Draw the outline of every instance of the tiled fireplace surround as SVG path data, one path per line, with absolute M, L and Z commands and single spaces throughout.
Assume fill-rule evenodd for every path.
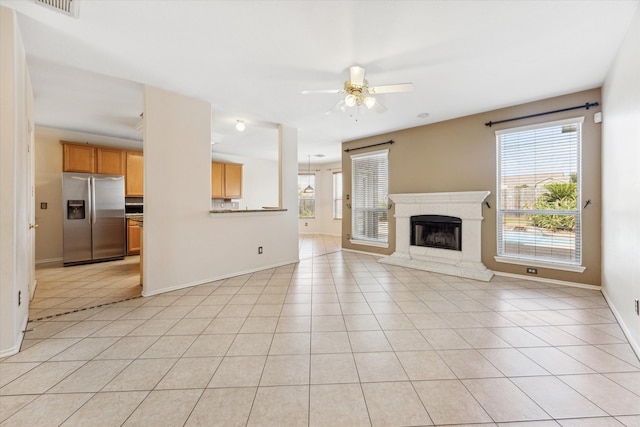
M 481 260 L 481 238 L 482 206 L 490 191 L 471 191 L 466 192 L 417 193 L 405 194 L 392 194 L 388 196 L 395 204 L 396 232 L 396 248 L 393 254 L 380 260 L 381 263 L 407 267 L 485 281 L 489 281 L 493 276 L 493 272 L 485 267 Z M 462 220 L 462 251 L 416 246 L 410 245 L 410 218 L 417 215 L 443 215 L 457 217 Z

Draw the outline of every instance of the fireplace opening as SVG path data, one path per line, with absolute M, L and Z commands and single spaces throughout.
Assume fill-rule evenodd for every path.
M 462 251 L 461 240 L 461 231 L 462 221 L 460 218 L 440 215 L 420 215 L 411 217 L 411 239 L 410 244 L 414 246 L 419 246 Z

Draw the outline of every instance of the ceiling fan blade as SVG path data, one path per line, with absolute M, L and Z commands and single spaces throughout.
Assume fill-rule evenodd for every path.
M 337 104 L 335 104 L 332 108 L 325 112 L 327 115 L 340 112 L 344 112 L 348 108 L 344 100 L 340 100 Z
M 300 93 L 305 94 L 336 94 L 342 92 L 342 89 L 327 89 L 325 90 L 304 90 Z
M 379 86 L 371 87 L 369 88 L 369 92 L 373 94 L 391 93 L 396 92 L 405 92 L 413 90 L 413 83 L 403 83 L 401 84 L 395 84 Z
M 377 112 L 378 113 L 383 113 L 387 111 L 387 107 L 382 104 L 377 100 L 376 101 L 376 102 L 371 109 Z
M 365 69 L 361 67 L 357 66 L 353 65 L 355 66 L 350 67 L 350 79 L 351 85 L 356 86 L 363 86 L 364 82 L 364 79 Z

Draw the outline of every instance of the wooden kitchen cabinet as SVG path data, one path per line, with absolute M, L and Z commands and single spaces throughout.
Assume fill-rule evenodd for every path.
M 212 162 L 211 167 L 211 198 L 233 199 L 242 198 L 242 164 L 236 164 L 216 162 Z
M 100 174 L 125 175 L 125 152 L 118 149 L 96 148 L 96 172 Z
M 86 145 L 72 144 L 63 143 L 63 172 L 95 173 L 96 168 L 95 147 Z
M 224 198 L 224 163 L 212 162 L 211 167 L 211 198 Z
M 141 229 L 137 221 L 131 219 L 127 219 L 127 255 L 135 255 L 140 254 L 141 238 Z
M 135 152 L 127 151 L 126 156 L 125 190 L 125 196 L 131 196 L 142 197 L 143 195 L 144 182 L 143 163 L 143 152 Z
M 242 198 L 242 164 L 225 164 L 225 195 L 227 199 Z

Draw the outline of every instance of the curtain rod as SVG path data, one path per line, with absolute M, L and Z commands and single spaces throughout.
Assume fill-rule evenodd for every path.
M 594 103 L 586 103 L 583 105 L 572 107 L 556 110 L 540 113 L 524 116 L 508 119 L 492 122 L 494 121 L 490 121 L 486 123 L 485 122 L 485 126 L 491 127 L 493 125 L 508 122 L 524 119 L 536 117 L 550 114 L 568 111 L 578 109 L 584 108 L 588 110 L 590 107 L 594 107 L 599 106 L 598 101 Z
M 389 144 L 393 144 L 395 142 L 392 140 L 388 140 L 390 141 L 379 143 L 373 144 L 365 146 L 354 148 L 348 148 L 343 151 L 346 152 L 354 151 L 377 146 Z

